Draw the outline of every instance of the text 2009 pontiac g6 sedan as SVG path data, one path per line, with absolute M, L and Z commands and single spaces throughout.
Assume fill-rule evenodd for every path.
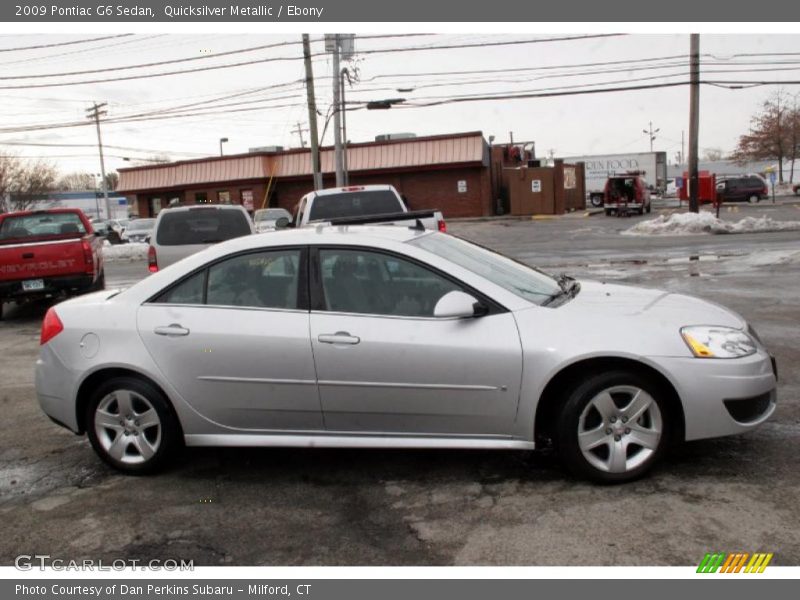
M 703 300 L 662 291 L 553 277 L 447 234 L 391 226 L 321 227 L 243 237 L 215 246 L 179 262 L 123 291 L 106 291 L 63 302 L 48 311 L 43 324 L 35 385 L 42 408 L 52 419 L 78 433 L 87 432 L 95 451 L 108 463 L 125 472 L 149 471 L 163 464 L 181 443 L 193 446 L 279 446 L 526 449 L 552 444 L 573 473 L 598 481 L 627 481 L 642 475 L 661 457 L 670 443 L 747 432 L 763 422 L 775 411 L 776 379 L 773 361 L 751 328 L 736 313 Z

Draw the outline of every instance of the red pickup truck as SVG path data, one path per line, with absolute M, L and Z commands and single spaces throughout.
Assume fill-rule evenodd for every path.
M 3 301 L 19 301 L 65 293 L 73 294 L 104 289 L 102 238 L 96 236 L 88 219 L 79 209 L 58 208 L 54 209 L 17 212 L 0 214 L 0 320 L 2 316 Z

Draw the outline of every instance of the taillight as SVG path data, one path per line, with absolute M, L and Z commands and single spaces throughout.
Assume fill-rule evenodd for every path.
M 447 228 L 446 223 L 444 219 L 441 219 L 437 221 L 438 231 L 445 233 L 447 232 Z
M 40 337 L 40 345 L 47 343 L 64 329 L 63 324 L 57 314 L 54 307 L 50 307 L 47 311 L 43 321 Z
M 91 243 L 85 238 L 82 242 L 82 248 L 83 250 L 86 268 L 86 272 L 89 273 L 93 272 L 94 268 L 94 262 Z
M 151 245 L 148 250 L 148 268 L 150 272 L 156 272 L 159 270 L 158 268 L 156 251 L 155 247 Z

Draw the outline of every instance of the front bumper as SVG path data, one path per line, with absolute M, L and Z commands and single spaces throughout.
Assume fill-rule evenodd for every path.
M 671 377 L 682 403 L 685 420 L 685 440 L 692 440 L 724 436 L 747 432 L 764 423 L 775 412 L 777 396 L 776 392 L 777 382 L 773 358 L 761 350 L 752 356 L 735 359 L 662 358 L 657 361 Z
M 41 347 L 40 354 L 35 367 L 35 385 L 38 402 L 44 413 L 54 421 L 76 433 L 81 433 L 78 423 L 75 401 L 78 375 L 66 367 L 51 347 L 45 345 Z

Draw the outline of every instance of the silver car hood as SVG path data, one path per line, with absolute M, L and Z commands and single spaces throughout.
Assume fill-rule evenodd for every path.
M 654 289 L 604 283 L 590 280 L 581 280 L 581 289 L 574 299 L 557 309 L 570 313 L 574 311 L 582 313 L 588 312 L 598 318 L 614 318 L 623 317 L 628 319 L 638 317 L 682 326 L 694 324 L 713 325 L 741 328 L 745 327 L 746 323 L 741 316 L 726 308 L 711 302 L 687 295 Z M 631 326 L 637 321 L 629 321 Z

